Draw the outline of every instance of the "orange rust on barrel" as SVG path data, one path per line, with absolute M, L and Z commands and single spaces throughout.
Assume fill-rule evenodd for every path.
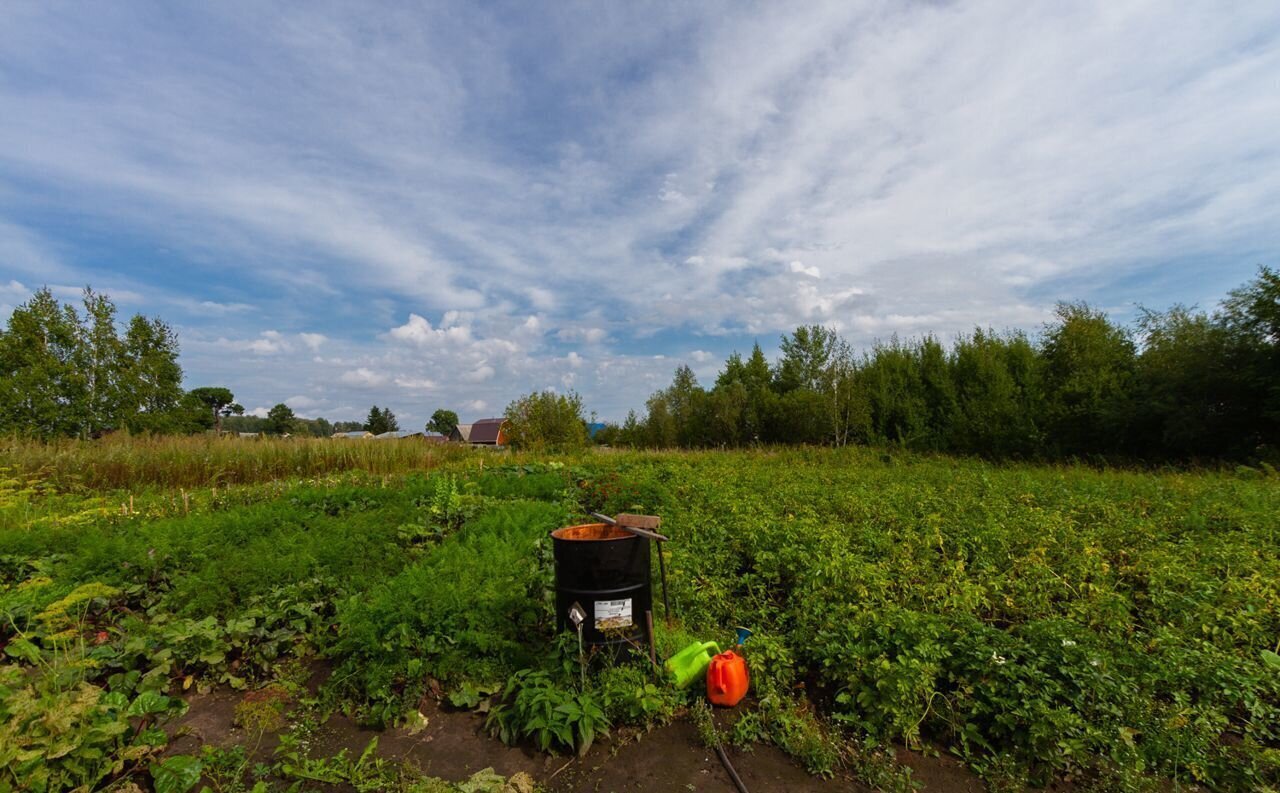
M 612 540 L 632 538 L 636 535 L 616 527 L 601 523 L 585 524 L 561 528 L 551 532 L 554 538 L 563 540 L 586 541 Z

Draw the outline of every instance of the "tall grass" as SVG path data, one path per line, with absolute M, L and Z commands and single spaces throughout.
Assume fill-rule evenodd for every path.
M 355 470 L 378 474 L 395 474 L 434 468 L 446 462 L 487 451 L 449 444 L 432 444 L 412 439 L 386 440 L 245 438 L 204 436 L 180 437 L 164 436 L 146 437 L 120 435 L 97 440 L 62 440 L 45 442 L 16 438 L 0 438 L 0 466 L 21 474 L 34 474 L 61 490 L 109 490 L 142 487 L 186 488 L 258 483 L 296 477 L 308 477 Z

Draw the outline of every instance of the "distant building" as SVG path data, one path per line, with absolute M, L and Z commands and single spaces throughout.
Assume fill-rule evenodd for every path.
M 330 437 L 337 439 L 357 439 L 374 438 L 373 433 L 363 430 L 356 430 L 358 431 L 342 432 L 336 432 Z
M 472 423 L 469 427 L 468 440 L 472 445 L 505 446 L 507 442 L 506 427 L 507 421 L 503 418 L 491 418 L 489 419 L 482 419 Z
M 452 441 L 469 443 L 472 428 L 472 424 L 457 424 L 448 437 Z
M 245 439 L 256 439 L 262 437 L 263 433 L 257 432 L 239 432 L 235 434 L 237 437 Z
M 586 424 L 587 431 L 589 438 L 594 439 L 598 432 L 606 427 L 606 424 L 601 422 L 594 422 Z
M 424 433 L 420 431 L 394 430 L 375 435 L 374 439 L 402 439 L 407 438 L 422 437 Z

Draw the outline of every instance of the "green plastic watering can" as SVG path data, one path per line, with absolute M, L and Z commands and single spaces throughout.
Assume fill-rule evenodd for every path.
M 721 651 L 719 645 L 713 641 L 706 642 L 695 642 L 687 646 L 665 661 L 664 667 L 673 677 L 677 688 L 684 688 L 703 676 L 711 660 L 713 653 L 718 655 Z

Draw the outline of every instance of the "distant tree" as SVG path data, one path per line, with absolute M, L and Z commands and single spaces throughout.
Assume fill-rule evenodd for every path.
M 150 426 L 141 427 L 140 430 L 161 433 L 195 434 L 212 430 L 216 424 L 215 418 L 205 403 L 189 391 L 181 395 L 175 408 L 156 421 L 154 427 Z
M 1047 419 L 1051 436 L 1061 452 L 1068 454 L 1104 453 L 1122 450 L 1132 411 L 1131 390 L 1136 354 L 1134 342 L 1126 329 L 1111 322 L 1105 313 L 1084 303 L 1059 303 L 1055 321 L 1046 327 L 1042 342 L 1047 392 Z
M 677 446 L 679 441 L 679 427 L 669 408 L 666 391 L 659 391 L 650 396 L 646 403 L 646 416 L 642 430 L 643 445 L 654 448 L 672 448 Z
M 85 287 L 82 300 L 85 313 L 76 357 L 78 367 L 84 379 L 85 391 L 83 404 L 67 407 L 77 413 L 82 435 L 95 435 L 105 430 L 120 428 L 132 413 L 130 402 L 136 391 L 136 384 L 126 382 L 125 371 L 126 365 L 124 345 L 116 329 L 116 307 L 106 296 Z
M 632 447 L 636 447 L 645 445 L 645 441 L 643 433 L 643 429 L 635 410 L 630 410 L 620 429 L 619 438 L 619 444 Z
M 781 356 L 775 374 L 776 389 L 782 394 L 800 388 L 818 391 L 838 337 L 836 331 L 819 325 L 799 326 L 790 336 L 784 336 L 781 341 Z
M 836 446 L 842 446 L 852 441 L 866 441 L 870 436 L 870 401 L 863 383 L 858 379 L 857 366 L 852 347 L 843 339 L 837 337 L 831 346 L 827 364 L 823 369 L 820 389 L 827 411 L 829 440 Z
M 741 379 L 732 379 L 715 387 L 707 396 L 707 415 L 712 445 L 723 446 L 738 446 L 743 442 L 746 429 L 745 416 L 748 404 L 748 391 Z
M 1234 405 L 1239 414 L 1253 416 L 1252 427 L 1248 430 L 1241 430 L 1243 445 L 1255 447 L 1251 452 L 1265 450 L 1273 460 L 1280 459 L 1280 272 L 1263 266 L 1254 280 L 1231 292 L 1216 320 L 1227 335 L 1229 360 L 1233 370 L 1233 393 L 1237 394 Z
M 605 422 L 604 426 L 598 429 L 595 434 L 591 439 L 596 445 L 605 446 L 616 446 L 623 445 L 622 434 L 622 429 L 618 424 L 610 422 Z
M 395 414 L 388 408 L 380 408 L 376 405 L 371 408 L 364 425 L 364 429 L 376 435 L 391 431 L 395 431 L 399 429 Z
M 459 422 L 458 414 L 453 411 L 445 409 L 437 409 L 433 413 L 425 428 L 427 432 L 432 432 L 447 436 L 458 426 Z
M 90 437 L 122 427 L 166 431 L 178 421 L 175 415 L 181 395 L 177 340 L 165 323 L 135 315 L 130 322 L 127 335 L 122 340 L 116 324 L 117 310 L 109 298 L 86 287 L 82 297 L 83 315 L 72 306 L 60 304 L 47 288 L 38 290 L 29 301 L 12 312 L 4 329 L 0 330 L 0 430 L 45 437 L 68 435 Z
M 13 311 L 0 338 L 0 430 L 43 437 L 82 434 L 86 428 L 88 382 L 83 367 L 81 320 L 72 306 L 60 304 L 46 287 L 37 291 L 30 300 Z
M 296 417 L 293 410 L 284 403 L 278 403 L 269 410 L 267 416 L 269 430 L 270 434 L 281 435 L 293 433 L 295 429 Z
M 671 386 L 666 390 L 666 402 L 675 424 L 678 444 L 687 447 L 703 446 L 710 442 L 708 415 L 707 393 L 700 385 L 691 368 L 685 364 L 676 369 Z
M 561 450 L 581 448 L 587 445 L 588 441 L 581 397 L 575 392 L 560 394 L 548 390 L 529 394 L 510 403 L 505 410 L 507 440 L 513 448 L 541 450 Z
M 926 400 L 918 348 L 912 344 L 903 342 L 895 336 L 887 342 L 877 343 L 861 364 L 859 376 L 864 385 L 870 408 L 873 440 L 882 443 L 891 443 L 913 448 L 927 443 L 932 410 Z
M 336 433 L 360 431 L 365 429 L 365 423 L 360 421 L 337 421 L 332 424 L 332 432 Z
M 224 387 L 202 387 L 190 390 L 189 395 L 207 408 L 213 420 L 213 425 L 218 434 L 222 433 L 223 418 L 233 415 L 240 415 L 244 413 L 243 406 L 235 402 L 233 392 Z
M 1014 333 L 1003 336 L 978 328 L 970 336 L 962 336 L 956 341 L 951 354 L 951 366 L 955 392 L 955 404 L 949 420 L 946 441 L 949 447 L 957 451 L 989 456 L 1032 455 L 1038 452 L 1043 438 L 1043 408 L 1040 360 L 1024 334 Z
M 183 395 L 181 384 L 183 373 L 177 361 L 179 351 L 176 336 L 171 327 L 160 320 L 134 316 L 129 324 L 124 341 L 126 363 L 123 374 L 126 385 L 122 390 L 122 398 L 127 400 L 129 417 L 125 423 L 131 431 L 170 432 L 188 432 L 194 430 L 187 411 L 180 406 Z
M 742 380 L 747 390 L 747 403 L 743 413 L 744 425 L 742 438 L 744 443 L 753 443 L 770 440 L 774 440 L 767 422 L 776 412 L 775 406 L 776 398 L 772 386 L 771 368 L 758 343 L 754 343 L 752 352 L 744 364 L 742 371 Z

